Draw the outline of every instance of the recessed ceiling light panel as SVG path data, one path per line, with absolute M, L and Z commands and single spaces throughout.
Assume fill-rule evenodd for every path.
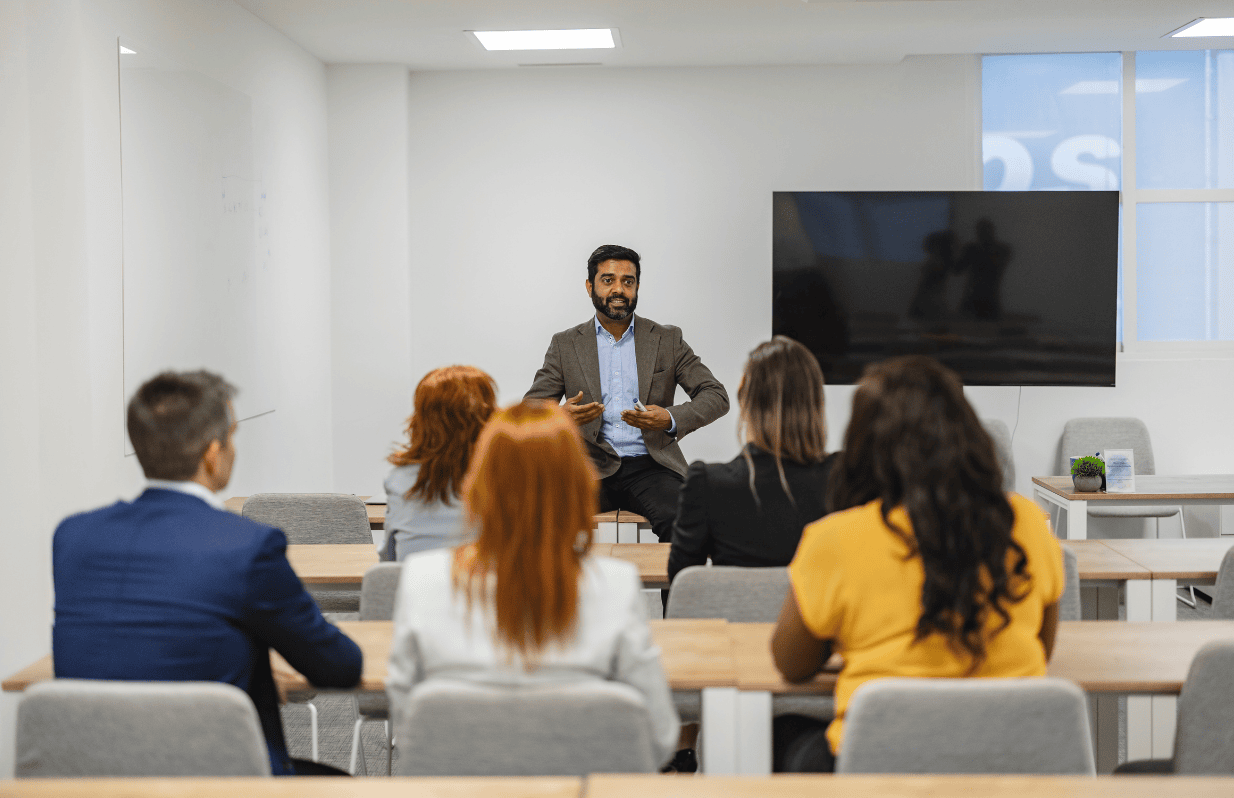
M 546 30 L 496 31 L 470 31 L 486 50 L 563 50 L 586 49 L 611 49 L 616 47 L 615 30 L 606 28 L 597 29 Z
M 1234 18 L 1200 18 L 1169 34 L 1169 36 L 1182 38 L 1191 37 L 1227 37 L 1234 36 Z

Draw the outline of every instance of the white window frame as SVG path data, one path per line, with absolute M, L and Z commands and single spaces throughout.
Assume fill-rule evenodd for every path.
M 1123 51 L 1122 56 L 1122 147 L 1120 200 L 1122 207 L 1123 294 L 1122 298 L 1123 316 L 1122 342 L 1120 348 L 1122 358 L 1130 360 L 1151 360 L 1176 359 L 1180 355 L 1191 355 L 1203 359 L 1225 360 L 1234 359 L 1234 341 L 1139 341 L 1137 322 L 1137 203 L 1195 203 L 1234 202 L 1234 189 L 1169 189 L 1139 190 L 1136 181 L 1136 52 Z

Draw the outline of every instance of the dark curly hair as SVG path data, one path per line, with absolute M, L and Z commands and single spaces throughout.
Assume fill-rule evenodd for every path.
M 985 659 L 985 623 L 990 611 L 1002 619 L 995 635 L 1011 622 L 1005 606 L 1022 600 L 1028 592 L 1027 556 L 1012 536 L 1014 512 L 1001 487 L 1002 473 L 993 442 L 963 394 L 962 382 L 952 371 L 929 357 L 908 355 L 868 366 L 854 395 L 852 413 L 841 452 L 829 485 L 830 506 L 834 512 L 881 499 L 881 516 L 890 529 L 910 546 L 910 557 L 920 556 L 925 574 L 915 639 L 920 640 L 938 632 L 972 657 L 971 673 Z M 910 519 L 911 531 L 899 528 L 889 520 L 889 512 L 902 506 Z

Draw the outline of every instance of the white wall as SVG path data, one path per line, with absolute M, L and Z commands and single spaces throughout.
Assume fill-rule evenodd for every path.
M 980 183 L 979 58 L 915 57 L 893 66 L 612 70 L 574 69 L 412 74 L 410 148 L 412 380 L 437 365 L 471 362 L 495 374 L 505 403 L 526 391 L 553 332 L 584 321 L 592 311 L 583 289 L 586 256 L 599 243 L 621 243 L 637 249 L 645 259 L 639 311 L 657 321 L 681 326 L 687 339 L 732 393 L 747 351 L 770 334 L 771 191 L 779 190 L 914 189 L 979 189 Z M 1232 359 L 1120 356 L 1115 388 L 972 388 L 967 393 L 982 416 L 1001 418 L 1013 429 L 1019 491 L 1031 495 L 1031 476 L 1055 473 L 1062 426 L 1071 416 L 1138 415 L 1151 429 L 1159 473 L 1231 473 L 1233 464 L 1234 416 L 1227 407 L 1234 388 Z M 735 412 L 682 442 L 688 459 L 727 460 L 735 454 Z M 840 446 L 853 389 L 837 385 L 827 389 L 831 448 Z M 1212 510 L 1189 516 L 1189 534 L 1215 534 L 1217 516 Z
M 284 292 L 268 312 L 278 320 L 276 412 L 242 425 L 233 490 L 331 490 L 330 282 L 325 67 L 253 16 L 226 0 L 34 0 L 0 3 L 0 198 L 0 235 L 3 270 L 0 274 L 0 464 L 0 502 L 7 509 L 0 533 L 5 555 L 0 565 L 0 671 L 6 675 L 49 651 L 51 612 L 50 540 L 55 524 L 67 514 L 132 495 L 142 483 L 135 459 L 123 457 L 120 162 L 116 36 L 140 41 L 254 98 L 254 152 L 266 187 L 272 272 L 280 278 Z M 0 779 L 12 773 L 14 698 L 0 697 Z
M 394 65 L 349 65 L 327 67 L 333 313 L 334 489 L 359 494 L 381 493 L 383 478 L 389 467 L 384 460 L 410 412 L 413 381 L 411 365 L 408 180 L 409 93 L 407 68 Z
M 687 340 L 733 394 L 748 350 L 771 335 L 771 193 L 796 189 L 966 189 L 979 185 L 977 60 L 970 57 L 914 58 L 893 66 L 605 70 L 573 69 L 412 74 L 411 82 L 411 236 L 413 377 L 450 362 L 472 363 L 493 373 L 506 403 L 522 397 L 541 363 L 552 333 L 584 321 L 594 312 L 585 293 L 586 258 L 597 245 L 617 242 L 638 250 L 643 258 L 639 313 L 682 328 Z M 730 459 L 736 451 L 736 413 L 682 441 L 687 458 Z

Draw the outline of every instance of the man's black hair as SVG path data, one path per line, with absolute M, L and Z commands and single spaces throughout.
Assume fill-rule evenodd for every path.
M 636 273 L 636 282 L 641 282 L 641 273 L 640 256 L 633 250 L 623 246 L 610 244 L 598 247 L 591 255 L 588 260 L 588 281 L 594 285 L 598 266 L 602 262 L 609 260 L 629 261 L 634 265 Z

